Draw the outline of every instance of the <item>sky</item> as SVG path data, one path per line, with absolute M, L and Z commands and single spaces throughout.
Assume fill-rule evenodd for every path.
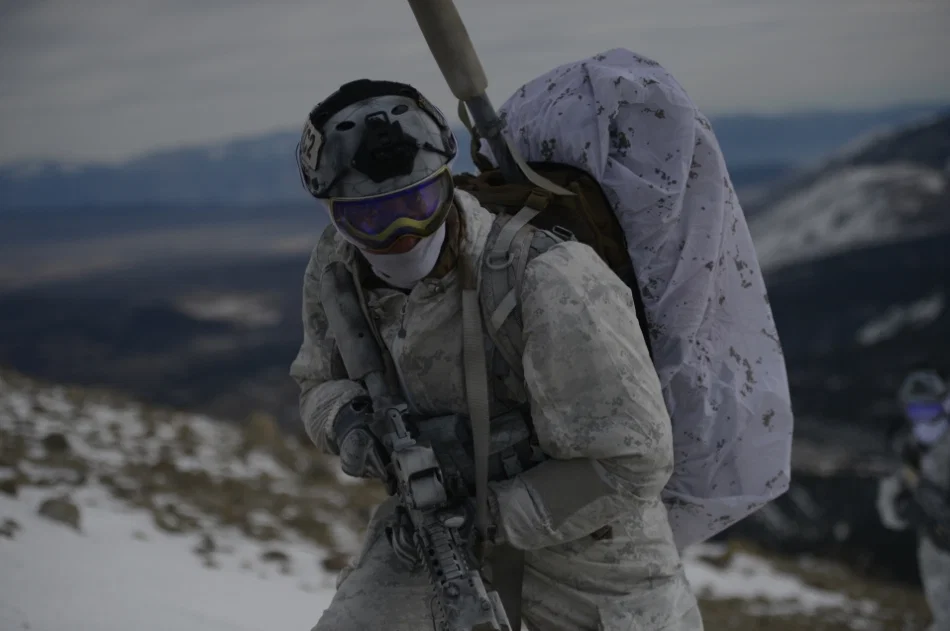
M 118 162 L 153 150 L 300 127 L 310 107 L 347 81 L 364 76 L 411 82 L 454 119 L 455 102 L 425 44 L 407 2 L 379 0 L 0 0 L 0 163 L 37 160 Z M 779 113 L 815 109 L 867 109 L 906 102 L 950 101 L 950 0 L 455 0 L 489 78 L 488 94 L 498 106 L 523 83 L 559 65 L 620 46 L 655 59 L 672 72 L 694 100 L 709 115 L 737 112 Z

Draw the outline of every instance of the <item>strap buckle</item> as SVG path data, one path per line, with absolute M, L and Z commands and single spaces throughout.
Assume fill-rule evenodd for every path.
M 550 232 L 563 241 L 576 241 L 576 235 L 571 231 L 559 225 L 554 225 L 550 230 Z
M 541 188 L 533 188 L 523 204 L 526 207 L 534 209 L 538 211 L 542 211 L 548 206 L 553 195 L 553 193 Z

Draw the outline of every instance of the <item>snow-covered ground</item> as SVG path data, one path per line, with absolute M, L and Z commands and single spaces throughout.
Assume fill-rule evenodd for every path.
M 35 489 L 25 490 L 16 498 L 0 495 L 0 525 L 14 523 L 10 538 L 0 539 L 0 625 L 3 630 L 62 631 L 168 631 L 269 631 L 274 628 L 308 630 L 332 598 L 335 576 L 320 566 L 321 551 L 306 543 L 261 544 L 233 532 L 215 531 L 214 567 L 204 562 L 201 536 L 161 532 L 146 512 L 125 507 L 100 489 L 86 488 L 72 495 L 83 514 L 80 531 L 38 515 L 37 510 L 50 491 Z M 849 604 L 847 596 L 806 586 L 798 577 L 776 571 L 768 562 L 749 554 L 736 555 L 725 569 L 704 562 L 695 553 L 687 566 L 690 582 L 707 598 L 760 600 L 757 606 L 762 612 L 793 611 L 815 612 L 825 608 L 841 609 Z M 716 545 L 695 551 L 717 556 Z
M 196 552 L 202 545 L 202 537 L 194 534 L 169 534 L 158 529 L 148 512 L 124 507 L 100 488 L 83 488 L 71 497 L 81 511 L 80 531 L 37 515 L 37 508 L 50 491 L 29 489 L 15 499 L 0 494 L 0 523 L 15 524 L 11 537 L 0 541 L 0 629 L 42 631 L 261 631 L 275 629 L 310 629 L 333 595 L 333 576 L 319 565 L 320 551 L 301 543 L 268 546 L 232 532 L 215 531 L 214 567 L 210 568 Z
M 162 411 L 74 389 L 41 387 L 15 376 L 0 376 L 0 631 L 271 631 L 275 629 L 310 629 L 332 597 L 336 572 L 358 545 L 358 532 L 378 494 L 355 482 L 342 483 L 331 462 L 320 463 L 312 449 L 282 436 L 263 418 L 242 429 L 200 416 Z M 887 629 L 879 604 L 872 599 L 809 583 L 808 578 L 750 551 L 708 544 L 686 553 L 687 577 L 708 609 L 707 628 L 744 628 L 749 617 L 804 621 L 805 626 L 779 627 L 785 629 L 810 628 L 808 619 L 839 620 L 842 625 L 822 628 Z M 718 623 L 724 606 L 735 624 Z
M 918 165 L 894 163 L 886 165 L 850 167 L 835 171 L 806 188 L 788 196 L 750 220 L 750 228 L 761 267 L 767 271 L 851 249 L 929 233 L 937 228 L 946 229 L 948 224 L 945 212 L 933 212 L 935 200 L 945 193 L 948 186 L 946 173 Z

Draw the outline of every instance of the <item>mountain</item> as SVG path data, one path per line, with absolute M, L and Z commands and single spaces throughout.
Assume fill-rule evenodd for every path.
M 870 137 L 860 144 L 843 149 L 830 158 L 787 179 L 753 202 L 744 204 L 761 265 L 768 271 L 795 262 L 857 247 L 942 232 L 950 226 L 950 112 Z
M 837 550 L 873 556 L 884 547 L 905 552 L 892 558 L 895 572 L 913 573 L 913 536 L 885 531 L 879 524 L 874 506 L 877 477 L 892 471 L 898 462 L 890 449 L 889 433 L 902 425 L 894 394 L 903 378 L 913 369 L 929 368 L 950 374 L 950 147 L 950 113 L 870 137 L 775 187 L 752 212 L 749 223 L 768 289 L 770 301 L 784 350 L 796 420 L 792 491 L 738 526 L 737 533 L 773 542 L 781 549 Z
M 712 120 L 717 136 L 731 168 L 778 162 L 786 164 L 805 164 L 819 159 L 847 144 L 876 131 L 903 126 L 914 121 L 937 113 L 950 111 L 950 104 L 909 104 L 901 106 L 862 111 L 812 111 L 795 114 L 765 115 L 735 114 L 716 117 Z
M 950 372 L 950 228 L 947 224 L 947 165 L 950 160 L 950 115 L 943 114 L 874 134 L 803 170 L 791 174 L 752 201 L 744 200 L 786 357 L 796 421 L 792 487 L 788 493 L 728 531 L 724 539 L 756 542 L 775 553 L 844 559 L 865 574 L 883 580 L 913 581 L 917 573 L 913 533 L 894 533 L 881 527 L 875 509 L 876 479 L 897 464 L 887 442 L 887 430 L 899 416 L 893 395 L 907 371 L 920 365 Z M 300 344 L 301 283 L 309 249 L 324 221 L 311 202 L 233 206 L 142 206 L 5 212 L 0 229 L 0 364 L 57 382 L 103 386 L 123 390 L 148 405 L 169 405 L 225 419 L 244 420 L 256 409 L 268 413 L 285 429 L 298 428 L 297 388 L 286 372 Z M 28 426 L 30 402 L 7 408 L 21 410 Z M 35 505 L 12 509 L 32 517 Z M 46 498 L 38 492 L 30 502 Z
M 836 416 L 852 414 L 867 424 L 894 411 L 889 399 L 905 371 L 926 363 L 943 370 L 950 369 L 950 312 L 946 307 L 950 294 L 950 189 L 950 113 L 886 133 L 841 153 L 775 188 L 749 222 L 788 362 L 811 371 L 815 377 L 797 376 L 799 387 L 809 381 L 822 392 L 821 413 Z M 811 407 L 800 394 L 795 403 L 800 413 Z M 886 393 L 884 400 L 869 394 L 873 391 Z
M 299 139 L 299 132 L 276 132 L 209 145 L 160 151 L 117 165 L 61 165 L 52 163 L 14 164 L 0 167 L 0 209 L 17 208 L 103 206 L 111 205 L 248 204 L 299 202 L 310 199 L 300 184 L 294 157 L 294 148 Z
M 380 487 L 342 476 L 335 460 L 318 453 L 305 438 L 282 435 L 269 418 L 260 415 L 242 426 L 187 412 L 151 407 L 112 393 L 35 382 L 15 373 L 0 372 L 0 591 L 0 629 L 23 630 L 167 631 L 307 629 L 331 600 L 338 572 L 359 548 L 362 532 L 373 506 L 383 497 Z M 779 628 L 785 631 L 901 628 L 912 631 L 924 629 L 927 613 L 920 589 L 867 579 L 844 566 L 819 559 L 768 556 L 748 545 L 701 545 L 684 553 L 687 577 L 699 596 L 707 629 Z
M 15 208 L 41 208 L 147 204 L 170 205 L 184 204 L 237 205 L 292 202 L 309 200 L 300 183 L 293 154 L 300 132 L 291 129 L 201 146 L 160 151 L 117 165 L 63 165 L 52 163 L 13 164 L 0 167 L 0 210 Z M 862 134 L 882 126 L 898 125 L 941 109 L 944 105 L 912 105 L 865 112 L 816 112 L 777 116 L 733 115 L 714 118 L 713 123 L 730 167 L 733 184 L 739 189 L 759 187 L 788 172 L 791 167 L 816 158 Z M 473 171 L 469 153 L 469 138 L 465 129 L 456 129 L 460 145 L 455 171 Z

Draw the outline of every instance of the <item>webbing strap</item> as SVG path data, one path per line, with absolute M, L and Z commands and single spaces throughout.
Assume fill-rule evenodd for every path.
M 502 544 L 494 548 L 491 553 L 489 559 L 491 570 L 491 584 L 497 591 L 509 620 L 511 631 L 520 631 L 522 623 L 522 594 L 525 563 L 525 552 L 517 549 L 508 544 Z
M 516 288 L 512 287 L 502 299 L 492 314 L 490 322 L 492 328 L 496 330 L 501 328 L 505 321 L 517 305 L 518 301 Z
M 502 130 L 500 133 L 514 161 L 527 180 L 534 185 L 557 195 L 574 196 L 573 192 L 560 186 L 552 181 L 542 176 L 531 168 L 510 141 Z M 472 137 L 471 150 L 474 161 L 478 165 L 477 154 L 477 145 L 479 137 L 464 102 L 460 100 L 458 104 L 458 115 L 463 125 L 469 132 Z
M 472 431 L 475 472 L 476 510 L 477 527 L 482 536 L 483 549 L 478 552 L 491 567 L 492 583 L 501 599 L 513 631 L 521 631 L 523 577 L 524 573 L 524 553 L 506 544 L 495 546 L 490 545 L 488 493 L 490 442 L 490 398 L 487 363 L 478 285 L 480 278 L 468 256 L 461 259 L 462 275 L 463 364 L 468 408 Z M 524 212 L 506 238 L 509 245 L 523 230 L 538 211 Z M 495 273 L 508 274 L 506 265 Z M 517 303 L 516 298 L 512 303 L 512 309 Z M 507 249 L 501 252 L 507 256 Z
M 519 303 L 519 298 L 525 269 L 529 257 L 533 232 L 528 223 L 541 211 L 526 206 L 512 217 L 508 218 L 496 235 L 494 243 L 489 242 L 490 248 L 486 256 L 483 273 L 488 277 L 483 280 L 490 289 L 489 300 L 497 302 L 488 317 L 490 326 L 490 335 L 500 353 L 506 356 L 506 360 L 519 377 L 523 377 L 518 349 L 522 346 L 521 332 L 518 326 L 506 326 L 504 336 L 498 335 Z
M 490 446 L 490 400 L 487 364 L 477 286 L 476 275 L 469 257 L 463 255 L 460 261 L 462 269 L 462 318 L 463 340 L 463 366 L 469 415 L 472 427 L 476 493 L 477 525 L 484 541 L 489 540 L 488 484 L 488 465 Z
M 496 269 L 496 266 L 506 265 L 511 246 L 516 234 L 532 220 L 540 211 L 534 208 L 526 206 L 518 211 L 513 217 L 507 221 L 500 231 L 486 261 L 486 265 L 491 269 Z M 505 262 L 498 260 L 503 258 Z

